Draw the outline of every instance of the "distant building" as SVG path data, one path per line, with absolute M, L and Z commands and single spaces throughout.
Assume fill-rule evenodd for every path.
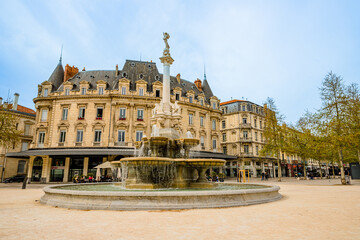
M 226 172 L 228 176 L 236 176 L 239 169 L 247 169 L 251 171 L 255 177 L 266 171 L 271 176 L 273 176 L 274 158 L 270 157 L 261 157 L 260 153 L 265 143 L 265 139 L 263 135 L 265 124 L 265 115 L 263 106 L 258 105 L 246 100 L 231 100 L 220 104 L 223 115 L 220 125 L 221 129 L 221 145 L 223 153 L 238 156 L 237 160 L 228 161 L 226 167 Z
M 11 146 L 6 148 L 5 146 L 0 145 L 0 179 L 5 179 L 17 175 L 25 175 L 27 170 L 27 165 L 28 157 L 23 157 L 13 158 L 5 157 L 5 153 L 10 153 L 29 150 L 28 149 L 31 143 L 34 132 L 35 122 L 35 111 L 29 108 L 22 106 L 18 104 L 19 94 L 15 93 L 14 96 L 14 100 L 12 104 L 5 102 L 3 104 L 3 100 L 4 99 L 0 98 L 0 111 L 7 111 L 14 115 L 18 118 L 18 123 L 16 123 L 16 128 L 22 132 L 19 142 L 17 142 Z

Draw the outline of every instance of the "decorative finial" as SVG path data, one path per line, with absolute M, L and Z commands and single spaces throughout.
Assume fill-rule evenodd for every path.
M 61 52 L 59 62 L 59 64 L 62 64 L 62 56 L 63 48 L 63 44 L 61 47 Z
M 204 82 L 206 79 L 206 74 L 205 63 L 204 66 Z

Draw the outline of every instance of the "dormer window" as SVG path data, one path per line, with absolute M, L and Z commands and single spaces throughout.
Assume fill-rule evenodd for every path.
M 192 103 L 193 103 L 193 97 L 191 95 L 189 98 L 189 102 Z
M 99 87 L 99 95 L 103 95 L 104 93 L 104 88 L 103 87 Z
M 200 105 L 203 106 L 204 104 L 204 103 L 203 99 L 200 99 Z
M 143 96 L 144 94 L 144 89 L 143 88 L 139 88 L 139 96 Z
M 47 97 L 48 95 L 48 89 L 46 87 L 44 90 L 43 97 Z
M 126 95 L 126 87 L 124 85 L 121 90 L 121 94 L 124 95 Z
M 213 102 L 212 106 L 214 110 L 215 109 L 217 108 L 217 104 Z
M 65 88 L 65 95 L 68 96 L 70 91 L 70 89 L 69 88 Z
M 82 87 L 81 90 L 81 95 L 86 95 L 86 87 Z
M 180 94 L 178 93 L 176 93 L 175 98 L 178 102 L 180 99 Z
M 157 89 L 155 93 L 156 93 L 156 97 L 160 97 L 160 90 Z

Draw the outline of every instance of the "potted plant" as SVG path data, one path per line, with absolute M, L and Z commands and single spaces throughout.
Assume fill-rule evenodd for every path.
M 225 176 L 225 174 L 223 173 L 219 173 L 218 177 L 219 175 L 219 180 L 220 182 L 224 182 Z
M 211 174 L 212 182 L 216 182 L 217 180 L 217 173 L 215 171 L 211 172 Z

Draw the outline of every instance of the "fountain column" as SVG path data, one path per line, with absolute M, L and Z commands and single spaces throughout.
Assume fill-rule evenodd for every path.
M 170 96 L 170 66 L 174 61 L 170 54 L 169 48 L 170 48 L 168 43 L 167 41 L 170 37 L 169 33 L 164 33 L 164 36 L 165 48 L 163 52 L 163 56 L 159 58 L 163 64 L 163 89 L 162 106 L 162 110 L 165 114 L 166 115 L 171 115 Z M 170 126 L 165 126 L 168 127 Z

